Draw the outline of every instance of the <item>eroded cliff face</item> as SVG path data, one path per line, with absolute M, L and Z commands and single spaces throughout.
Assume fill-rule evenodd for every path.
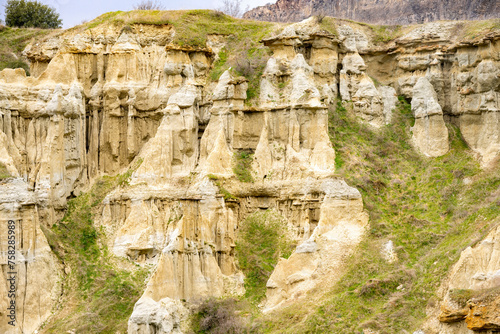
M 499 238 L 500 227 L 496 227 L 485 238 L 476 245 L 468 248 L 463 251 L 458 262 L 452 269 L 448 280 L 440 287 L 439 292 L 442 302 L 433 309 L 429 310 L 431 316 L 424 326 L 428 333 L 469 333 L 489 331 L 495 331 L 500 329 L 500 323 L 498 317 L 498 306 L 499 300 L 498 293 L 500 285 L 500 262 L 498 258 L 500 245 Z
M 62 266 L 52 252 L 40 227 L 40 220 L 49 219 L 50 211 L 46 209 L 46 200 L 37 197 L 23 179 L 18 178 L 7 182 L 0 183 L 0 217 L 3 229 L 0 233 L 1 247 L 1 257 L 0 290 L 1 296 L 0 305 L 2 309 L 0 313 L 0 332 L 5 333 L 33 333 L 50 314 L 62 291 L 60 286 Z
M 376 24 L 409 24 L 429 22 L 440 20 L 472 20 L 492 18 L 497 18 L 500 12 L 500 6 L 497 2 L 485 0 L 467 1 L 446 1 L 422 0 L 414 1 L 410 0 L 390 1 L 358 0 L 354 1 L 342 0 L 279 0 L 274 3 L 252 9 L 244 14 L 243 18 L 266 21 L 289 22 L 299 21 L 314 15 L 322 14 L 335 17 Z
M 174 45 L 175 29 L 169 25 L 134 24 L 125 29 L 113 24 L 59 33 L 27 49 L 34 76 L 26 77 L 21 69 L 0 71 L 0 160 L 14 177 L 0 184 L 0 218 L 17 221 L 24 236 L 19 245 L 26 267 L 20 274 L 27 283 L 18 285 L 18 316 L 23 314 L 25 327 L 0 327 L 6 333 L 27 333 L 37 329 L 48 317 L 61 287 L 57 277 L 63 270 L 51 251 L 41 230 L 60 220 L 68 198 L 82 193 L 99 175 L 119 173 L 135 166 L 128 186 L 115 189 L 98 205 L 99 211 L 95 224 L 105 232 L 107 246 L 115 255 L 154 269 L 129 321 L 129 333 L 181 333 L 187 312 L 181 300 L 190 301 L 209 296 L 242 295 L 244 276 L 234 258 L 239 224 L 251 213 L 272 208 L 284 217 L 299 246 L 289 258 L 280 260 L 267 285 L 266 311 L 289 305 L 321 285 L 332 285 L 342 276 L 347 260 L 364 236 L 368 222 L 360 193 L 335 174 L 335 154 L 328 133 L 328 109 L 338 98 L 350 106 L 348 110 L 376 128 L 389 124 L 398 94 L 411 99 L 416 121 L 413 130 L 415 147 L 425 155 L 435 157 L 448 152 L 447 122 L 457 123 L 466 141 L 486 166 L 496 159 L 500 150 L 500 128 L 497 120 L 500 110 L 500 35 L 494 32 L 471 43 L 462 43 L 451 38 L 455 23 L 441 23 L 415 27 L 395 41 L 379 46 L 366 26 L 343 22 L 337 25 L 338 36 L 324 30 L 312 19 L 287 27 L 262 42 L 272 52 L 260 81 L 260 94 L 250 107 L 247 103 L 248 80 L 226 70 L 215 83 L 207 77 L 226 38 L 211 35 L 205 48 Z M 251 173 L 254 182 L 239 182 L 233 169 L 240 153 L 253 154 Z M 7 286 L 5 260 L 0 290 Z M 2 297 L 0 305 L 7 305 L 9 299 Z M 4 248 L 6 235 L 0 234 Z

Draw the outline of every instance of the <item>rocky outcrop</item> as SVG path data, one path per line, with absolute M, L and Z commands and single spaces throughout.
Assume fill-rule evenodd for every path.
M 499 257 L 500 241 L 500 227 L 498 226 L 489 233 L 487 237 L 474 247 L 469 247 L 463 251 L 458 262 L 454 266 L 446 283 L 438 290 L 443 299 L 439 306 L 430 312 L 431 316 L 424 326 L 425 333 L 469 333 L 500 329 L 500 324 L 498 320 L 499 299 L 498 294 L 500 290 L 500 261 Z
M 243 18 L 265 21 L 290 22 L 300 21 L 313 15 L 322 14 L 345 19 L 378 24 L 408 24 L 429 22 L 439 20 L 472 20 L 492 18 L 497 18 L 500 12 L 500 6 L 497 2 L 485 0 L 463 1 L 455 1 L 447 0 L 438 2 L 434 0 L 422 0 L 414 1 L 410 0 L 394 1 L 386 0 L 382 1 L 364 0 L 349 1 L 345 0 L 332 1 L 324 0 L 279 0 L 274 3 L 252 9 L 244 14 Z
M 500 308 L 500 296 L 496 296 L 486 301 L 482 300 L 478 300 L 472 301 L 470 305 L 469 304 L 470 310 L 468 316 L 464 319 L 467 324 L 467 328 L 476 331 L 495 331 L 500 330 L 500 320 L 498 316 L 498 311 Z
M 340 278 L 346 265 L 347 260 L 361 240 L 368 222 L 368 216 L 363 210 L 363 206 L 360 194 L 356 189 L 348 187 L 343 181 L 335 181 L 324 185 L 329 188 L 320 208 L 320 216 L 318 224 L 312 232 L 311 236 L 298 245 L 294 253 L 287 259 L 280 259 L 267 284 L 267 299 L 264 308 L 264 313 L 278 307 L 282 307 L 302 297 L 306 297 L 307 292 L 321 285 L 332 285 Z
M 412 99 L 415 86 L 420 78 L 426 77 L 436 94 L 424 95 L 423 103 L 428 103 L 429 99 L 435 99 L 442 110 L 445 121 L 458 126 L 463 137 L 469 146 L 477 155 L 483 166 L 487 166 L 498 159 L 500 134 L 498 126 L 499 94 L 498 71 L 500 67 L 498 49 L 500 44 L 498 32 L 492 32 L 472 42 L 463 42 L 457 39 L 456 32 L 460 23 L 446 22 L 436 22 L 416 27 L 382 48 L 389 53 L 381 55 L 381 48 L 376 48 L 376 52 L 365 50 L 360 53 L 367 67 L 366 72 L 371 76 L 378 79 L 381 84 L 393 86 L 399 95 Z M 393 71 L 387 71 L 387 64 L 392 64 Z M 446 151 L 446 145 L 443 141 L 441 151 Z M 440 125 L 443 140 L 445 128 Z M 437 110 L 438 106 L 433 103 Z
M 165 49 L 171 31 L 170 27 L 136 26 L 143 33 L 140 38 L 130 32 L 114 28 L 89 31 L 63 38 L 64 32 L 26 50 L 27 55 L 32 62 L 32 77 L 26 77 L 23 70 L 5 70 L 0 73 L 0 140 L 1 162 L 5 164 L 10 175 L 17 178 L 0 185 L 0 195 L 11 194 L 5 198 L 9 206 L 4 219 L 12 219 L 20 224 L 19 251 L 16 264 L 20 266 L 17 293 L 17 312 L 19 326 L 14 329 L 6 326 L 1 332 L 20 331 L 31 333 L 46 320 L 57 300 L 60 268 L 45 239 L 41 229 L 49 227 L 61 218 L 67 199 L 78 194 L 96 177 L 102 174 L 113 174 L 127 168 L 148 141 L 155 136 L 163 116 L 176 115 L 181 109 L 196 104 L 198 115 L 186 109 L 181 121 L 189 122 L 190 118 L 205 120 L 204 107 L 198 108 L 198 80 L 208 72 L 210 50 L 186 52 L 173 48 Z M 133 244 L 129 257 L 142 259 L 144 255 L 140 245 Z M 180 136 L 186 136 L 188 126 L 177 129 Z M 18 189 L 18 198 L 9 190 L 14 183 Z M 2 294 L 1 302 L 5 307 L 9 301 L 6 294 Z M 7 274 L 3 274 L 0 286 L 7 286 Z M 187 154 L 186 165 L 194 152 L 182 152 Z M 176 149 L 185 142 L 174 142 Z M 197 128 L 193 136 L 198 139 Z M 178 164 L 174 153 L 174 166 Z M 182 87 L 183 91 L 174 96 Z
M 181 334 L 186 332 L 185 323 L 190 312 L 183 306 L 182 301 L 165 298 L 157 302 L 143 296 L 136 304 L 133 312 L 129 320 L 128 327 L 128 333 L 147 334 L 153 333 L 160 334 Z
M 40 227 L 40 222 L 49 212 L 44 209 L 43 200 L 38 198 L 29 188 L 28 184 L 20 178 L 15 178 L 0 182 L 0 219 L 2 226 L 0 233 L 0 264 L 1 268 L 0 277 L 0 332 L 10 334 L 32 333 L 51 315 L 53 306 L 57 302 L 61 292 L 61 283 L 62 275 L 61 266 L 52 252 Z
M 129 333 L 181 333 L 186 306 L 179 300 L 189 302 L 204 297 L 244 294 L 243 277 L 234 258 L 239 224 L 253 212 L 271 209 L 282 215 L 299 246 L 290 257 L 279 262 L 268 283 L 266 311 L 288 305 L 316 287 L 333 284 L 343 273 L 346 260 L 363 237 L 368 221 L 360 194 L 335 174 L 335 153 L 328 134 L 329 108 L 338 98 L 353 105 L 351 112 L 377 129 L 392 121 L 397 93 L 411 99 L 416 121 L 414 132 L 415 146 L 430 157 L 442 155 L 448 150 L 446 122 L 457 123 L 467 142 L 485 164 L 494 160 L 500 149 L 498 118 L 499 106 L 498 56 L 499 34 L 493 33 L 471 44 L 450 42 L 455 23 L 438 23 L 414 27 L 395 41 L 377 47 L 366 27 L 344 22 L 337 25 L 338 36 L 321 29 L 313 19 L 284 27 L 282 32 L 261 41 L 271 54 L 260 79 L 260 93 L 251 106 L 246 104 L 249 81 L 227 70 L 213 83 L 208 78 L 217 50 L 223 50 L 226 36 L 209 37 L 206 48 L 173 45 L 174 27 L 167 25 L 102 26 L 58 33 L 25 51 L 32 63 L 32 77 L 27 77 L 21 69 L 0 71 L 0 161 L 13 177 L 0 184 L 0 219 L 16 221 L 23 236 L 17 264 L 24 282 L 18 286 L 19 314 L 23 314 L 24 332 L 32 332 L 47 318 L 60 288 L 56 275 L 62 272 L 41 231 L 61 219 L 68 199 L 81 193 L 101 174 L 114 174 L 135 167 L 126 187 L 117 188 L 96 205 L 96 224 L 107 238 L 102 240 L 114 254 L 152 270 L 144 292 L 129 321 Z M 247 171 L 254 182 L 239 182 L 233 167 L 242 154 L 252 159 Z M 463 316 L 463 309 L 448 308 L 442 319 L 455 321 Z M 7 287 L 6 264 L 3 260 L 0 287 Z M 387 248 L 388 261 L 395 260 L 393 245 Z M 43 279 L 34 283 L 34 272 Z M 482 309 L 472 314 L 490 314 Z M 0 307 L 10 301 L 2 297 Z
M 493 49 L 489 49 L 486 45 L 477 53 L 468 48 L 457 51 L 457 65 L 452 74 L 452 86 L 457 87 L 452 90 L 450 99 L 457 107 L 451 112 L 457 117 L 460 129 L 469 146 L 480 155 L 484 164 L 493 161 L 498 157 L 500 146 L 500 130 L 499 126 L 500 104 L 500 60 L 498 52 L 493 51 L 499 49 L 499 41 L 490 44 Z
M 433 87 L 426 78 L 421 77 L 414 86 L 413 97 L 411 103 L 411 107 L 415 117 L 415 124 L 412 129 L 414 142 L 419 151 L 425 155 L 431 157 L 436 157 L 444 155 L 449 150 L 448 133 L 443 117 L 443 112 L 437 100 L 437 95 Z

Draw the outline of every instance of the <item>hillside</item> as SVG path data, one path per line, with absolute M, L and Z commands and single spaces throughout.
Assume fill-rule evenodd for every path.
M 0 333 L 360 333 L 479 333 L 500 329 L 498 318 L 500 257 L 500 126 L 500 20 L 437 22 L 404 26 L 382 26 L 325 17 L 289 24 L 242 20 L 209 10 L 110 12 L 84 24 L 36 38 L 23 52 L 30 64 L 30 77 L 21 68 L 0 71 L 0 217 L 9 227 L 0 231 L 0 240 L 13 240 L 17 251 L 9 258 L 8 242 L 1 243 L 0 305 L 17 305 L 13 314 L 0 313 Z
M 245 13 L 244 18 L 264 21 L 285 22 L 296 22 L 315 15 L 323 15 L 375 24 L 400 25 L 416 24 L 441 20 L 481 20 L 500 17 L 500 5 L 498 1 L 482 0 L 445 0 L 441 1 L 431 0 L 384 0 L 380 1 L 368 0 L 279 0 L 273 3 L 257 7 Z
M 29 71 L 29 64 L 23 59 L 22 52 L 26 46 L 30 42 L 35 38 L 41 38 L 50 32 L 49 30 L 29 28 L 13 28 L 0 25 L 0 69 L 1 70 L 5 68 L 22 68 Z

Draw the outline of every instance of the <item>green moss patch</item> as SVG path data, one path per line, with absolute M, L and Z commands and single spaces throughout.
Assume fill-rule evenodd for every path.
M 255 182 L 252 174 L 252 170 L 253 154 L 243 151 L 235 154 L 233 171 L 239 181 L 244 182 Z
M 11 176 L 6 167 L 4 164 L 0 163 L 0 180 L 3 180 L 8 178 L 11 177 Z
M 289 236 L 285 219 L 278 212 L 271 210 L 265 211 L 258 211 L 250 215 L 241 224 L 238 231 L 238 236 L 236 244 L 236 256 L 239 266 L 245 275 L 245 281 L 246 297 L 257 303 L 265 297 L 266 289 L 266 283 L 274 269 L 280 257 L 288 258 L 296 246 Z

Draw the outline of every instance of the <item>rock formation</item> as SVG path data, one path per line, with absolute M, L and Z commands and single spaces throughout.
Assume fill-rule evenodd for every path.
M 449 150 L 448 135 L 448 131 L 444 122 L 442 110 L 437 100 L 437 95 L 433 87 L 425 77 L 419 78 L 413 89 L 413 97 L 411 103 L 411 107 L 415 117 L 415 124 L 412 129 L 413 133 L 413 139 L 415 144 L 421 152 L 427 156 L 435 157 L 444 155 Z
M 0 231 L 1 251 L 0 263 L 3 269 L 0 275 L 0 308 L 0 332 L 8 334 L 33 333 L 39 326 L 51 313 L 52 306 L 56 303 L 61 292 L 61 266 L 56 257 L 52 252 L 40 227 L 40 220 L 46 219 L 51 212 L 45 209 L 46 199 L 38 197 L 21 177 L 16 179 L 0 184 L 0 220 L 2 224 L 2 230 Z
M 500 237 L 500 227 L 496 227 L 480 243 L 473 247 L 469 247 L 463 251 L 458 262 L 454 266 L 447 281 L 440 289 L 439 293 L 443 295 L 443 301 L 439 307 L 432 311 L 439 315 L 431 317 L 424 327 L 427 333 L 469 333 L 500 329 L 500 323 L 498 319 L 498 312 L 499 302 L 498 291 L 500 287 L 500 261 L 499 257 Z
M 0 220 L 15 220 L 19 236 L 17 264 L 21 280 L 17 289 L 18 315 L 24 324 L 15 330 L 4 326 L 5 314 L 0 312 L 0 331 L 7 333 L 33 332 L 48 318 L 61 288 L 58 277 L 64 271 L 50 249 L 42 231 L 62 218 L 68 199 L 81 193 L 100 175 L 113 175 L 138 165 L 125 187 L 113 190 L 98 206 L 100 212 L 95 222 L 106 235 L 107 246 L 115 256 L 129 259 L 132 263 L 153 268 L 145 290 L 128 323 L 129 333 L 180 333 L 187 312 L 181 300 L 191 301 L 207 296 L 242 295 L 244 276 L 235 260 L 235 245 L 239 223 L 255 211 L 273 209 L 286 219 L 299 245 L 288 260 L 281 259 L 267 284 L 266 311 L 288 305 L 317 286 L 333 284 L 343 274 L 346 260 L 362 239 L 368 222 L 360 193 L 335 174 L 335 153 L 328 134 L 329 109 L 339 97 L 350 111 L 376 129 L 390 123 L 398 94 L 412 100 L 416 121 L 413 129 L 415 145 L 425 156 L 436 157 L 448 152 L 447 121 L 458 125 L 466 141 L 484 165 L 493 161 L 500 153 L 500 128 L 499 33 L 493 33 L 467 44 L 451 38 L 455 23 L 438 23 L 412 27 L 397 39 L 380 47 L 369 28 L 344 21 L 338 24 L 336 35 L 321 28 L 311 19 L 284 27 L 283 31 L 261 40 L 271 53 L 260 79 L 260 93 L 252 107 L 246 104 L 249 82 L 228 69 L 213 83 L 208 79 L 215 60 L 214 48 L 173 44 L 174 28 L 169 25 L 132 24 L 127 29 L 114 25 L 57 33 L 25 50 L 34 75 L 28 78 L 21 69 L 0 71 L 0 161 L 13 177 L 0 183 Z M 241 151 L 254 155 L 250 172 L 254 182 L 239 182 L 232 167 Z M 0 279 L 0 292 L 7 285 L 5 252 L 8 238 L 5 230 L 0 231 L 3 275 Z M 485 318 L 469 318 L 473 328 L 486 328 L 479 322 L 490 323 L 488 310 L 482 310 Z M 488 266 L 482 284 L 496 274 Z M 1 292 L 0 305 L 3 311 L 9 301 Z M 463 314 L 452 309 L 450 319 L 459 319 Z M 455 288 L 473 288 L 464 283 Z
M 485 0 L 463 1 L 450 1 L 421 0 L 415 1 L 410 0 L 394 1 L 386 0 L 382 1 L 366 0 L 349 1 L 345 0 L 279 0 L 274 3 L 252 9 L 244 14 L 243 18 L 266 21 L 289 22 L 294 22 L 302 20 L 311 16 L 321 14 L 346 19 L 377 24 L 408 24 L 421 23 L 442 20 L 472 20 L 492 18 L 497 18 L 500 12 L 500 6 L 498 2 Z
M 309 238 L 298 245 L 294 253 L 287 259 L 281 259 L 267 283 L 268 292 L 264 312 L 277 308 L 305 296 L 307 292 L 323 284 L 331 285 L 339 279 L 349 257 L 361 240 L 368 222 L 368 216 L 364 211 L 359 191 L 348 187 L 345 183 L 336 181 L 325 185 L 330 188 L 327 192 L 322 204 L 318 224 Z

